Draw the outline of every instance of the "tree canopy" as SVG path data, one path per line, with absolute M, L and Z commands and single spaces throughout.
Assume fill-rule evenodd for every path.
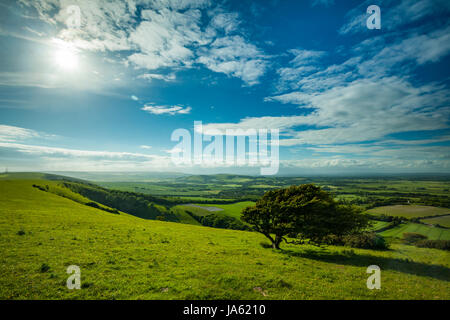
M 361 210 L 354 206 L 340 204 L 327 192 L 312 184 L 305 184 L 266 192 L 261 199 L 256 202 L 255 206 L 245 208 L 240 218 L 251 225 L 255 231 L 262 233 L 271 241 L 273 248 L 278 249 L 281 242 L 303 244 L 306 240 L 313 244 L 323 244 L 329 235 L 341 236 L 358 232 L 367 227 L 368 219 L 365 215 L 361 214 Z M 289 242 L 288 238 L 293 239 Z

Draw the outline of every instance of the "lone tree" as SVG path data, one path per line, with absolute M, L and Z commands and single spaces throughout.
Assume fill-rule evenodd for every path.
M 319 245 L 324 243 L 327 236 L 332 235 L 341 236 L 361 231 L 368 226 L 368 219 L 357 207 L 340 204 L 334 200 L 330 194 L 319 187 L 312 184 L 306 184 L 298 186 L 292 186 L 288 188 L 270 191 L 266 192 L 261 199 L 257 201 L 255 206 L 245 208 L 242 213 L 241 219 L 253 226 L 254 230 L 263 234 L 270 240 L 274 249 L 279 249 L 282 241 L 287 243 L 302 244 L 308 241 L 313 244 Z M 288 237 L 295 240 L 288 241 Z

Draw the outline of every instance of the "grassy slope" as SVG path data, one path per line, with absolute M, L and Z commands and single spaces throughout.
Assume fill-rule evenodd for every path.
M 117 215 L 91 208 L 53 194 L 40 191 L 31 187 L 33 181 L 0 181 L 0 299 L 58 298 L 159 299 L 340 299 L 450 299 L 449 282 L 450 253 L 442 251 L 395 244 L 393 251 L 379 252 L 368 250 L 354 250 L 352 255 L 348 249 L 336 247 L 321 249 L 307 246 L 299 247 L 286 245 L 281 253 L 259 246 L 264 237 L 256 233 L 208 228 L 174 223 L 145 220 L 123 214 Z M 368 290 L 366 286 L 366 267 L 372 264 L 378 264 L 382 270 L 382 290 Z M 66 287 L 66 267 L 72 264 L 80 265 L 83 289 L 70 291 Z M 38 270 L 43 262 L 50 266 L 50 271 L 42 273 Z M 268 295 L 255 291 L 254 287 L 261 287 Z M 24 230 L 26 235 L 17 235 L 18 230 Z
M 422 217 L 439 215 L 446 214 L 450 214 L 450 209 L 433 207 L 431 206 L 407 205 L 394 205 L 392 206 L 387 206 L 379 207 L 372 209 L 368 210 L 369 213 L 376 214 L 384 214 L 390 216 L 396 216 L 408 218 Z

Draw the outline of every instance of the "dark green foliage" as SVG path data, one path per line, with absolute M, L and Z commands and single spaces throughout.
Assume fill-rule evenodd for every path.
M 40 189 L 38 190 L 45 191 L 46 193 L 47 189 L 41 186 L 35 184 L 31 185 L 35 188 Z
M 402 223 L 402 221 L 408 221 L 408 219 L 403 217 L 395 216 L 390 216 L 385 214 L 381 214 L 379 215 L 369 215 L 370 219 L 380 221 L 392 222 L 394 227 L 395 226 L 398 225 Z
M 137 193 L 107 189 L 93 185 L 79 183 L 65 182 L 64 181 L 63 186 L 85 197 L 109 207 L 111 207 L 138 217 L 146 219 L 155 219 L 159 216 L 164 217 L 164 221 L 178 221 L 177 217 L 169 211 L 164 212 L 154 205 L 158 204 L 161 206 L 174 204 L 168 200 L 155 197 L 148 195 Z
M 326 242 L 326 238 L 331 234 L 342 236 L 359 232 L 368 226 L 368 217 L 361 214 L 361 210 L 353 206 L 343 205 L 336 202 L 330 194 L 319 187 L 311 184 L 306 184 L 298 186 L 292 186 L 288 188 L 270 191 L 266 192 L 262 198 L 252 207 L 248 207 L 243 210 L 241 219 L 253 226 L 254 230 L 263 234 L 272 242 L 273 248 L 278 249 L 282 240 L 287 241 L 287 237 L 297 239 L 293 243 L 301 244 L 307 241 L 313 244 L 321 244 Z
M 26 234 L 25 231 L 21 230 L 20 229 L 17 233 L 17 235 L 21 236 Z
M 450 241 L 448 240 L 429 240 L 427 236 L 417 233 L 409 232 L 411 233 L 405 233 L 403 234 L 403 238 L 405 243 L 408 244 L 423 248 L 432 248 L 444 250 L 450 250 Z
M 408 244 L 413 244 L 419 241 L 426 240 L 427 238 L 427 236 L 418 233 L 410 232 L 406 232 L 408 233 L 403 233 L 403 238 L 405 243 Z
M 50 270 L 50 266 L 48 264 L 44 263 L 40 266 L 39 271 L 42 273 L 48 272 Z
M 419 240 L 421 241 L 417 241 L 414 245 L 418 247 L 425 248 L 433 248 L 443 250 L 450 250 L 450 241 L 448 240 Z
M 247 230 L 250 228 L 238 220 L 232 217 L 221 214 L 210 214 L 210 215 L 199 217 L 199 221 L 202 225 L 216 228 L 220 228 L 238 230 Z
M 119 214 L 119 211 L 116 209 L 111 209 L 103 207 L 94 202 L 89 202 L 85 204 L 85 205 L 96 208 L 102 210 L 112 213 L 117 214 Z
M 200 216 L 196 215 L 190 211 L 186 210 L 186 214 L 187 213 L 204 226 L 227 229 L 240 230 L 249 230 L 250 228 L 237 219 L 232 217 L 221 214 L 215 214 L 215 213 L 204 216 Z
M 378 250 L 384 250 L 388 249 L 389 245 L 388 244 L 383 237 L 372 232 L 362 232 L 364 233 L 348 235 L 342 237 L 344 246 L 349 246 L 355 248 L 371 249 Z
M 269 243 L 264 242 L 260 242 L 261 247 L 266 248 L 272 248 L 272 245 Z
M 373 232 L 363 232 L 361 233 L 353 234 L 342 236 L 331 235 L 327 237 L 326 242 L 327 244 L 331 245 L 350 246 L 348 247 L 358 248 L 378 250 L 385 250 L 389 248 L 389 245 L 383 237 Z

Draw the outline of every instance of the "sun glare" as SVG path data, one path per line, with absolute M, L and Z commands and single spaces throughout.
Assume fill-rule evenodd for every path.
M 55 53 L 55 61 L 58 66 L 62 69 L 68 71 L 74 71 L 78 66 L 78 58 L 77 54 L 74 49 L 68 48 L 59 48 Z

